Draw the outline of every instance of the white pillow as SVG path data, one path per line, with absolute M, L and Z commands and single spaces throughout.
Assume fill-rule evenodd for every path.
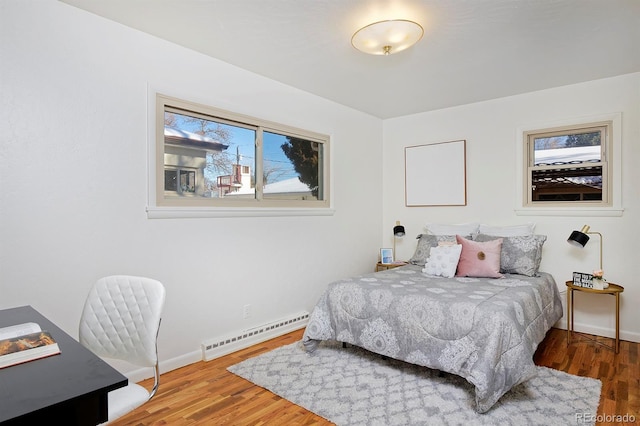
M 442 224 L 428 223 L 425 227 L 428 234 L 437 235 L 452 235 L 475 236 L 478 232 L 479 227 L 479 223 L 450 224 Z
M 452 278 L 455 274 L 462 249 L 462 244 L 456 244 L 454 245 L 433 247 L 422 271 L 424 274 L 432 276 L 440 276 L 448 278 Z
M 500 237 L 523 236 L 529 236 L 534 234 L 535 223 L 526 223 L 526 224 L 506 226 L 494 226 L 483 224 L 479 224 L 479 233 L 482 234 Z

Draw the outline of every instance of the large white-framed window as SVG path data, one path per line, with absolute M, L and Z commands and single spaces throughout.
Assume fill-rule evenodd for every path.
M 519 205 L 515 207 L 518 214 L 547 215 L 622 215 L 620 159 L 621 141 L 620 135 L 621 114 L 608 114 L 600 116 L 517 129 L 521 147 L 518 151 L 519 161 L 522 166 L 519 171 Z
M 276 123 L 161 94 L 155 93 L 154 137 L 150 151 L 150 202 L 147 209 L 151 217 L 201 216 L 320 215 L 331 214 L 329 192 L 329 136 Z

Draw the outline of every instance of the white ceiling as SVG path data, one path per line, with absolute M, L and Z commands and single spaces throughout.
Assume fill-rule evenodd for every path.
M 60 0 L 72 5 L 289 85 L 384 119 L 640 71 L 640 0 Z M 371 56 L 358 51 L 349 44 L 352 34 L 361 27 L 373 22 L 388 19 L 410 19 L 419 22 L 426 29 L 423 39 L 414 47 L 390 56 Z

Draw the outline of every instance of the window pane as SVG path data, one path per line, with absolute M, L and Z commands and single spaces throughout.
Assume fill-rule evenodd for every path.
M 597 201 L 602 200 L 602 174 L 603 170 L 602 166 L 593 166 L 595 167 L 583 166 L 585 167 L 532 170 L 532 201 Z
M 165 191 L 177 191 L 178 186 L 177 185 L 177 179 L 176 170 L 168 169 L 169 170 L 165 170 L 165 186 L 164 184 Z
M 601 201 L 603 196 L 602 190 L 603 184 L 602 150 L 601 146 L 603 129 L 596 130 L 593 128 L 541 134 L 533 138 L 534 144 L 533 166 L 531 178 L 532 183 L 531 194 L 533 202 Z
M 181 192 L 185 192 L 194 193 L 195 191 L 195 171 L 180 170 L 180 188 Z
M 206 118 L 197 114 L 192 115 L 184 111 L 165 110 L 164 137 L 164 165 L 175 170 L 165 170 L 165 191 L 174 191 L 173 195 L 165 192 L 165 197 L 178 197 L 187 195 L 206 198 L 220 198 L 230 196 L 238 198 L 255 198 L 254 180 L 252 174 L 255 169 L 255 130 L 229 124 L 211 117 Z M 171 182 L 179 178 L 179 182 Z
M 538 165 L 575 164 L 583 162 L 597 162 L 601 161 L 601 131 L 585 133 L 573 133 L 563 134 L 551 137 L 534 138 L 534 165 Z
M 263 198 L 268 199 L 311 200 L 323 200 L 322 175 L 323 145 L 317 142 L 264 131 L 263 136 L 263 177 L 264 181 Z

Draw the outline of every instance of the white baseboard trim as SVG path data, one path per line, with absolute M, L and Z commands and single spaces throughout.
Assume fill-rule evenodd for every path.
M 607 328 L 594 326 L 589 324 L 575 322 L 574 325 L 574 331 L 577 332 L 612 338 L 615 338 L 615 329 L 611 329 Z M 620 330 L 620 340 L 630 341 L 631 342 L 640 343 L 640 333 L 633 332 L 622 330 Z M 567 330 L 566 319 L 564 317 L 553 326 L 556 328 Z
M 203 360 L 200 349 L 192 352 L 185 354 L 166 360 L 161 360 L 159 364 L 160 373 L 161 375 L 168 372 Z M 130 382 L 137 383 L 143 380 L 153 377 L 153 368 L 141 368 L 125 373 Z
M 309 314 L 305 312 L 305 318 L 294 323 L 272 328 L 267 332 L 256 334 L 254 338 L 246 339 L 241 339 L 228 346 L 224 351 L 221 351 L 216 355 L 221 356 L 244 349 L 254 345 L 286 334 L 299 329 L 306 327 Z M 203 350 L 199 349 L 176 357 L 165 360 L 160 360 L 159 367 L 161 375 L 170 371 L 201 361 L 206 361 L 209 359 L 203 359 Z M 124 373 L 130 382 L 137 383 L 143 380 L 153 377 L 153 368 L 140 368 Z

